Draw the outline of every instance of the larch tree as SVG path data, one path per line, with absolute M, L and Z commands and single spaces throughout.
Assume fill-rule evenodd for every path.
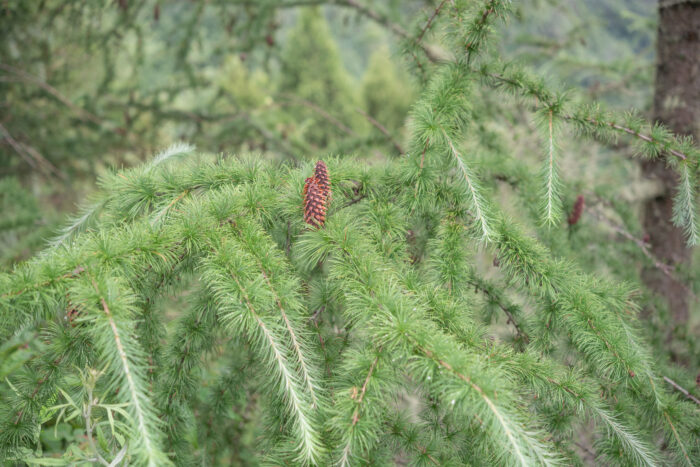
M 631 113 L 609 111 L 572 89 L 562 89 L 493 51 L 494 30 L 510 17 L 511 3 L 506 0 L 442 0 L 406 28 L 357 0 L 328 1 L 392 31 L 420 90 L 410 109 L 405 139 L 399 141 L 377 120 L 367 122 L 383 143 L 396 141 L 398 150 L 370 161 L 361 154 L 305 154 L 265 126 L 263 132 L 294 157 L 264 157 L 259 154 L 207 154 L 185 143 L 174 144 L 140 165 L 103 174 L 93 195 L 44 250 L 0 276 L 0 374 L 5 376 L 0 394 L 0 461 L 36 465 L 257 465 L 578 465 L 589 462 L 617 465 L 696 465 L 700 460 L 700 415 L 689 372 L 672 365 L 649 341 L 649 331 L 637 316 L 647 297 L 629 277 L 646 264 L 677 278 L 629 228 L 635 216 L 607 187 L 581 187 L 564 176 L 562 148 L 575 138 L 584 142 L 577 157 L 585 158 L 593 141 L 612 146 L 608 170 L 616 170 L 617 140 L 631 143 L 648 160 L 664 160 L 679 177 L 673 202 L 674 219 L 689 246 L 697 241 L 695 191 L 700 150 L 689 139 Z M 283 54 L 290 80 L 279 87 L 304 99 L 318 125 L 309 127 L 309 152 L 316 146 L 367 148 L 349 124 L 334 76 L 337 59 L 330 56 L 329 76 L 312 76 L 327 94 L 315 102 L 293 75 L 306 73 L 301 45 Z M 538 141 L 528 160 L 517 158 L 519 120 L 506 121 L 508 105 L 529 116 L 523 131 Z M 248 16 L 320 2 L 237 2 Z M 301 10 L 297 39 L 307 30 L 327 32 L 320 8 Z M 611 231 L 629 241 L 623 245 L 605 241 Z M 43 452 L 62 432 L 60 449 Z M 246 112 L 245 128 L 262 123 Z

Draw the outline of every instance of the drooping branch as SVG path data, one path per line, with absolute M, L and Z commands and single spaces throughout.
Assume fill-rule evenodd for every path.
M 654 147 L 659 151 L 664 151 L 682 160 L 695 159 L 684 150 L 673 135 L 661 131 L 664 137 L 658 137 L 624 125 L 608 118 L 602 118 L 583 109 L 583 113 L 566 113 L 560 112 L 556 115 L 562 119 L 577 124 L 584 130 L 594 132 L 598 130 L 609 130 L 630 135 Z M 503 72 L 494 72 L 488 67 L 484 67 L 478 70 L 473 70 L 486 78 L 486 82 L 492 86 L 507 85 L 509 91 L 516 93 L 525 97 L 532 97 L 536 99 L 535 108 L 542 106 L 550 109 L 556 106 L 555 96 L 541 83 L 525 76 L 523 72 L 519 71 L 511 72 L 510 76 Z

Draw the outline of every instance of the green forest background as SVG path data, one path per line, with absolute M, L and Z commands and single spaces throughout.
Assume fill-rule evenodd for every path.
M 400 157 L 406 150 L 409 111 L 427 80 L 430 63 L 401 35 L 418 33 L 440 2 L 428 0 L 304 1 L 100 1 L 4 0 L 0 8 L 0 268 L 11 271 L 12 265 L 37 253 L 89 204 L 102 176 L 113 169 L 138 165 L 176 142 L 192 144 L 201 152 L 217 154 L 253 154 L 276 161 L 312 161 L 333 155 L 351 155 L 369 162 Z M 545 78 L 552 89 L 580 88 L 582 100 L 599 101 L 614 110 L 638 109 L 643 117 L 652 118 L 658 2 L 651 0 L 526 0 L 513 3 L 513 15 L 498 27 L 487 51 L 517 61 Z M 586 206 L 582 221 L 548 230 L 529 225 L 556 255 L 575 261 L 590 272 L 639 285 L 639 269 L 649 265 L 640 217 L 641 201 L 656 188 L 642 178 L 634 147 L 623 140 L 601 145 L 566 131 L 559 141 L 562 177 L 566 182 L 564 211 L 570 213 L 578 196 L 585 196 Z M 496 93 L 482 93 L 472 105 L 482 149 L 476 160 L 495 196 L 514 218 L 532 224 L 514 199 L 512 176 L 541 165 L 542 141 L 527 102 L 501 99 Z M 644 303 L 656 311 L 646 318 L 647 331 L 667 376 L 700 398 L 700 312 L 694 292 L 688 324 L 670 330 L 669 313 L 661 299 L 642 291 Z M 24 363 L 22 335 L 0 345 L 0 382 Z M 45 449 L 59 451 L 71 432 L 41 433 Z M 698 291 L 698 261 L 689 269 L 675 272 L 692 291 Z M 440 57 L 441 30 L 429 30 L 423 40 Z

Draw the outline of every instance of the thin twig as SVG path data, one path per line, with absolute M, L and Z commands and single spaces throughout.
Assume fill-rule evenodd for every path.
M 17 76 L 28 82 L 35 84 L 50 94 L 66 106 L 78 114 L 84 120 L 90 121 L 98 125 L 103 123 L 103 119 L 74 104 L 54 87 L 25 71 L 6 64 L 0 63 L 0 69 L 4 70 Z
M 399 154 L 405 154 L 405 151 L 399 143 L 394 138 L 384 126 L 371 116 L 362 110 L 357 107 L 356 111 L 367 119 L 367 121 L 380 131 L 392 144 Z
M 661 143 L 650 136 L 643 134 L 631 129 L 611 122 L 603 122 L 590 118 L 587 121 L 597 126 L 602 126 L 606 125 L 619 131 L 629 134 L 638 138 L 646 142 L 657 144 Z M 666 151 L 675 156 L 685 161 L 688 157 L 685 153 L 671 148 L 666 149 Z M 563 118 L 569 119 L 573 119 L 573 116 L 563 116 Z
M 663 379 L 677 390 L 682 393 L 688 398 L 697 404 L 700 405 L 700 400 L 690 393 L 688 391 L 666 376 L 663 376 Z
M 596 454 L 587 447 L 584 445 L 578 442 L 574 442 L 574 444 L 584 451 L 586 453 L 591 457 L 591 459 L 595 460 L 597 456 L 596 455 Z
M 353 414 L 352 421 L 352 426 L 355 426 L 359 420 L 359 410 L 365 395 L 369 382 L 374 371 L 376 367 L 382 350 L 382 346 L 377 349 L 378 354 L 372 363 L 356 401 L 357 405 Z
M 339 211 L 355 204 L 361 201 L 367 197 L 367 195 L 365 194 L 361 194 L 361 195 L 355 198 L 351 199 L 346 203 L 338 208 L 335 212 Z
M 407 31 L 397 24 L 392 22 L 387 18 L 380 15 L 366 6 L 362 5 L 355 0 L 333 0 L 327 3 L 330 4 L 352 8 L 377 23 L 386 27 L 395 34 L 412 42 L 421 49 L 429 59 L 431 62 L 438 62 L 442 58 L 431 48 L 421 43 L 410 35 Z
M 304 106 L 318 113 L 335 126 L 350 136 L 356 137 L 358 135 L 353 130 L 319 106 L 312 102 L 294 95 L 288 94 L 284 94 L 283 97 L 294 103 Z
M 437 16 L 444 5 L 448 0 L 442 0 L 442 1 L 435 10 L 422 29 L 419 35 L 416 40 L 416 43 L 419 44 L 427 31 L 430 27 L 433 21 Z
M 509 306 L 503 303 L 486 287 L 485 287 L 476 280 L 471 280 L 466 282 L 468 283 L 483 293 L 501 308 L 508 318 L 508 322 L 514 326 L 516 333 L 523 341 L 527 345 L 530 341 L 530 337 L 527 332 L 524 331 L 518 323 L 510 310 Z
M 605 224 L 611 229 L 618 234 L 637 245 L 644 255 L 650 260 L 654 267 L 661 271 L 665 275 L 672 280 L 677 283 L 695 300 L 699 299 L 694 293 L 684 282 L 680 280 L 673 274 L 673 270 L 671 266 L 662 262 L 653 255 L 649 249 L 648 244 L 643 240 L 636 237 L 610 219 L 598 209 L 593 209 L 589 208 L 588 210 L 595 219 Z
M 38 168 L 37 164 L 41 166 L 46 173 L 52 174 L 66 181 L 66 176 L 59 169 L 43 156 L 34 148 L 28 145 L 18 142 L 9 132 L 4 125 L 0 124 L 0 134 L 21 157 L 33 168 Z

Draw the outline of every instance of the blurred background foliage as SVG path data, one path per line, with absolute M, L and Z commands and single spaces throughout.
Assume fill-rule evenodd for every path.
M 0 265 L 5 268 L 41 249 L 70 212 L 88 199 L 96 178 L 110 168 L 136 165 L 175 141 L 185 141 L 208 153 L 256 153 L 275 160 L 317 159 L 328 154 L 346 154 L 368 159 L 397 157 L 403 150 L 407 115 L 426 78 L 426 64 L 391 27 L 418 33 L 440 2 L 428 0 L 366 0 L 362 2 L 327 1 L 324 6 L 296 7 L 300 3 L 320 4 L 325 2 L 146 0 L 91 1 L 67 0 L 4 0 L 0 5 Z M 645 237 L 639 219 L 639 201 L 654 189 L 643 182 L 631 151 L 621 142 L 613 149 L 571 136 L 561 138 L 562 170 L 567 186 L 564 207 L 570 211 L 578 195 L 585 195 L 588 217 L 570 228 L 543 230 L 522 213 L 534 208 L 538 200 L 510 194 L 524 185 L 537 183 L 530 174 L 540 159 L 541 143 L 526 105 L 501 98 L 496 92 L 481 92 L 473 103 L 475 133 L 469 142 L 494 195 L 507 200 L 512 215 L 526 224 L 558 255 L 569 258 L 600 275 L 639 284 L 639 267 L 647 261 L 638 244 L 618 232 L 622 229 L 636 240 Z M 649 118 L 652 106 L 657 13 L 655 0 L 526 0 L 514 3 L 514 14 L 500 29 L 491 49 L 534 69 L 556 88 L 573 86 L 582 88 L 582 99 L 599 100 L 614 109 L 636 108 Z M 700 348 L 694 338 L 700 328 L 696 298 L 693 302 L 689 328 L 669 344 L 661 331 L 667 312 L 655 297 L 645 295 L 644 303 L 655 308 L 648 332 L 662 353 L 697 369 Z M 240 454 L 251 448 L 255 434 L 210 430 L 210 435 L 236 441 Z M 0 376 L 21 359 L 21 348 L 30 336 L 0 348 L 14 356 L 0 364 Z M 426 39 L 439 54 L 442 30 L 428 31 Z M 697 291 L 696 273 L 692 270 L 681 272 L 688 286 Z M 58 440 L 45 440 L 45 449 L 58 449 Z M 368 7 L 379 20 L 348 4 Z M 73 436 L 67 425 L 56 432 L 66 437 Z M 538 189 L 521 189 L 521 194 L 536 194 Z M 686 382 L 687 375 L 673 375 Z
M 184 140 L 213 153 L 259 152 L 275 158 L 313 158 L 328 152 L 383 157 L 397 154 L 406 116 L 421 84 L 420 63 L 386 27 L 340 1 L 322 8 L 292 8 L 279 1 L 111 1 L 5 0 L 0 9 L 0 177 L 11 177 L 12 195 L 3 194 L 4 214 L 11 219 L 35 217 L 36 228 L 28 239 L 12 221 L 3 222 L 1 263 L 5 266 L 40 247 L 60 213 L 72 210 L 94 187 L 94 177 L 108 168 L 134 165 L 173 141 Z M 567 84 L 583 86 L 592 97 L 619 108 L 649 108 L 652 92 L 656 4 L 651 0 L 599 0 L 584 2 L 557 0 L 530 0 L 516 4 L 514 17 L 501 29 L 500 52 Z M 423 24 L 435 6 L 430 0 L 365 2 L 377 15 L 405 28 Z M 503 125 L 508 132 L 521 116 L 484 96 L 484 106 L 496 105 L 499 114 L 513 117 Z M 38 200 L 34 204 L 9 201 L 16 197 Z

